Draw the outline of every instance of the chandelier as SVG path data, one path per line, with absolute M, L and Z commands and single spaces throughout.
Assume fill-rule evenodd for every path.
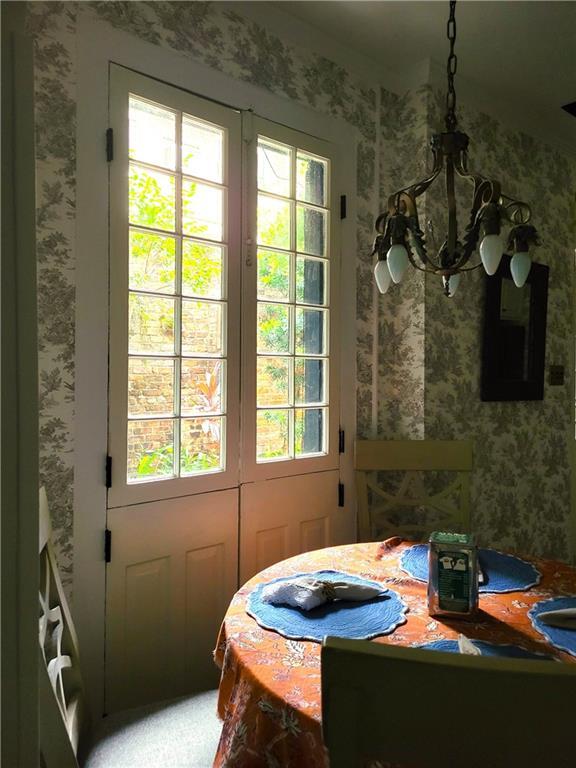
M 536 228 L 529 224 L 531 213 L 529 205 L 502 194 L 499 182 L 469 171 L 467 157 L 469 138 L 466 134 L 457 130 L 456 101 L 454 78 L 457 68 L 457 58 L 454 51 L 456 37 L 455 0 L 451 3 L 447 31 L 450 48 L 447 62 L 446 131 L 432 136 L 430 143 L 433 157 L 433 168 L 427 177 L 390 195 L 387 204 L 387 210 L 378 216 L 375 227 L 377 233 L 371 255 L 379 257 L 374 270 L 375 278 L 380 293 L 385 294 L 392 283 L 400 283 L 410 263 L 415 269 L 441 276 L 445 295 L 451 297 L 456 291 L 462 273 L 483 266 L 488 275 L 495 274 L 505 251 L 511 252 L 510 271 L 517 287 L 523 287 L 530 271 L 531 261 L 528 247 L 539 244 Z M 417 198 L 427 191 L 444 169 L 447 206 L 447 233 L 444 241 L 437 249 L 434 243 L 434 231 L 430 221 L 427 226 L 428 239 L 420 227 L 417 205 Z M 455 187 L 455 174 L 473 184 L 472 203 L 468 222 L 461 239 L 459 235 Z M 479 243 L 480 262 L 469 265 Z M 436 252 L 429 254 L 427 239 Z M 501 230 L 510 227 L 506 238 Z

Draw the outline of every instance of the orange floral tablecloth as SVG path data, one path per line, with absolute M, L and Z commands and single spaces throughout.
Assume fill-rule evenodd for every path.
M 280 562 L 256 575 L 237 592 L 230 605 L 221 628 L 215 652 L 215 660 L 222 670 L 218 707 L 224 726 L 213 768 L 328 768 L 321 733 L 321 697 L 320 643 L 289 640 L 275 632 L 263 629 L 245 611 L 247 597 L 257 583 L 292 574 L 325 569 L 338 569 L 369 579 L 380 581 L 401 594 L 409 608 L 406 622 L 389 635 L 375 638 L 374 642 L 413 646 L 443 639 L 455 639 L 461 631 L 473 639 L 519 645 L 529 650 L 550 653 L 563 661 L 576 662 L 576 658 L 552 648 L 532 627 L 526 613 L 534 603 L 551 596 L 576 594 L 576 569 L 561 563 L 530 558 L 543 575 L 539 585 L 527 591 L 502 594 L 482 594 L 480 600 L 481 613 L 475 622 L 432 619 L 427 612 L 426 585 L 410 577 L 399 569 L 399 557 L 409 543 L 397 538 L 381 543 L 353 544 L 314 551 Z

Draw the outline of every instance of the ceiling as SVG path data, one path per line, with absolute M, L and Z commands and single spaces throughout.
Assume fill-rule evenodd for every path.
M 562 105 L 576 101 L 576 1 L 507 0 L 483 1 L 461 0 L 456 7 L 458 72 L 455 85 L 458 92 L 458 77 L 480 86 L 488 93 L 513 102 L 528 119 L 538 112 L 562 141 L 576 145 L 576 119 L 561 110 Z M 296 2 L 285 0 L 272 3 L 275 8 L 319 29 L 342 46 L 371 60 L 383 69 L 399 74 L 413 67 L 415 63 L 430 58 L 444 68 L 448 52 L 446 29 L 448 1 L 384 0 L 380 2 L 365 0 L 350 2 L 303 0 Z

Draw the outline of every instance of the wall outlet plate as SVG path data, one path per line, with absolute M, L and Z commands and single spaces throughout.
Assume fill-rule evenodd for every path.
M 564 384 L 565 370 L 564 365 L 549 365 L 549 378 L 548 382 L 550 386 L 560 386 Z

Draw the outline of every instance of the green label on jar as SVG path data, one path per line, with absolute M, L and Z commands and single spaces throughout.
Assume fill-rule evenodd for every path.
M 439 607 L 443 610 L 459 612 L 468 612 L 470 608 L 469 602 L 471 577 L 470 560 L 467 553 L 459 551 L 439 550 L 437 559 L 438 565 L 438 593 Z

